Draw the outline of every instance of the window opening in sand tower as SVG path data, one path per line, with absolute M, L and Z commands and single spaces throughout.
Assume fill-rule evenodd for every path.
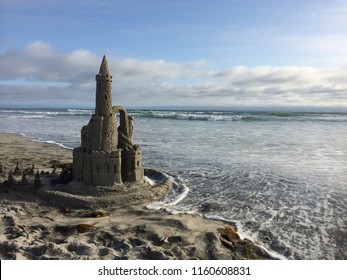
M 101 169 L 99 165 L 96 165 L 96 169 L 97 173 L 100 173 L 100 169 Z
M 114 173 L 117 173 L 117 166 L 118 165 L 114 164 L 113 169 Z
M 104 168 L 108 173 L 110 171 L 110 167 L 109 163 L 105 162 L 104 164 Z

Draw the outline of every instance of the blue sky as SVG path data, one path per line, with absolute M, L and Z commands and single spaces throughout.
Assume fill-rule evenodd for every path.
M 103 55 L 107 56 L 111 72 L 114 77 L 113 88 L 114 103 L 131 107 L 166 106 L 222 106 L 226 107 L 249 106 L 298 106 L 347 107 L 347 1 L 302 0 L 298 1 L 252 0 L 174 0 L 170 1 L 146 0 L 83 1 L 49 0 L 1 0 L 0 8 L 0 106 L 23 107 L 30 106 L 93 107 L 95 86 L 94 79 Z

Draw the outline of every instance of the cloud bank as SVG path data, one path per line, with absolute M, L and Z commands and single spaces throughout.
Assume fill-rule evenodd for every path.
M 222 70 L 214 69 L 207 61 L 198 61 L 186 63 L 169 62 L 164 60 L 145 60 L 108 56 L 109 68 L 113 77 L 113 94 L 114 104 L 137 107 L 160 106 L 218 106 L 229 107 L 246 106 L 322 106 L 347 107 L 347 68 L 324 68 L 289 66 L 283 67 L 261 66 L 256 67 L 236 66 Z M 44 42 L 38 40 L 22 49 L 10 49 L 0 54 L 0 106 L 21 107 L 29 106 L 44 107 L 94 107 L 95 75 L 98 71 L 101 60 L 100 56 L 87 50 L 78 50 L 71 52 L 63 52 Z

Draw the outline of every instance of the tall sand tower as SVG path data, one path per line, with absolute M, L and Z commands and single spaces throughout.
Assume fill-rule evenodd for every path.
M 95 112 L 87 125 L 82 127 L 81 132 L 81 146 L 73 150 L 73 178 L 88 185 L 97 185 L 101 186 L 118 184 L 128 180 L 130 182 L 139 181 L 143 178 L 143 170 L 141 160 L 142 155 L 141 148 L 137 145 L 132 145 L 132 127 L 133 123 L 128 122 L 133 118 L 128 116 L 125 109 L 120 106 L 112 106 L 112 77 L 109 73 L 108 64 L 104 55 L 99 72 L 96 76 L 96 99 Z M 121 122 L 120 128 L 117 128 L 116 111 L 120 110 Z M 128 131 L 131 124 L 131 133 L 125 133 L 125 138 L 118 135 L 118 131 Z M 118 145 L 118 138 L 122 139 L 120 145 Z

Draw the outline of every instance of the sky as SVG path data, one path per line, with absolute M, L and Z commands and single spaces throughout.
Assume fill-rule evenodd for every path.
M 167 107 L 222 107 L 226 108 L 249 107 L 292 107 L 347 108 L 347 1 L 342 0 L 173 0 L 13 0 L 0 0 L 0 107 L 36 107 L 93 108 L 95 97 L 95 75 L 98 71 L 103 55 L 106 55 L 113 80 L 113 104 L 136 108 Z

